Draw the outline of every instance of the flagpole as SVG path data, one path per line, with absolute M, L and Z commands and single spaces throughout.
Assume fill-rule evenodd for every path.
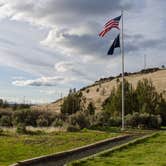
M 122 64 L 122 128 L 120 129 L 124 130 L 124 124 L 125 126 L 124 121 L 124 111 L 125 113 L 124 104 L 124 41 L 123 26 L 123 10 L 121 10 L 122 23 L 121 27 L 122 25 L 121 32 L 121 50 Z

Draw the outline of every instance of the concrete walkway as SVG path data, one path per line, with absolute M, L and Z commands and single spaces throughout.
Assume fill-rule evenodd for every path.
M 105 150 L 115 147 L 115 146 L 123 144 L 128 142 L 140 136 L 136 135 L 125 135 L 121 136 L 118 136 L 118 137 L 105 140 L 89 145 L 71 150 L 54 154 L 31 159 L 23 161 L 17 163 L 12 165 L 13 166 L 63 166 L 68 163 L 75 160 L 81 159 L 88 156 L 93 155 L 102 151 Z

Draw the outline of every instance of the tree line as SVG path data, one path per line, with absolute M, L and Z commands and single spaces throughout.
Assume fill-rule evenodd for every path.
M 63 127 L 70 131 L 76 131 L 85 128 L 94 128 L 100 126 L 121 126 L 121 91 L 122 87 L 121 83 L 117 80 L 117 86 L 112 89 L 109 97 L 104 101 L 102 105 L 102 109 L 100 112 L 96 112 L 95 103 L 89 101 L 83 96 L 82 91 L 76 91 L 76 89 L 70 89 L 68 96 L 65 97 L 61 106 L 61 112 L 58 114 L 52 111 L 45 111 L 33 110 L 30 108 L 26 108 L 18 106 L 12 109 L 0 109 L 0 126 L 8 126 L 10 127 L 23 125 L 26 126 L 35 126 L 33 127 L 42 126 L 46 126 Z M 125 123 L 127 127 L 155 128 L 160 128 L 161 125 L 166 126 L 166 103 L 164 93 L 157 93 L 156 89 L 151 80 L 143 79 L 137 83 L 136 88 L 133 88 L 132 84 L 131 84 L 125 80 Z

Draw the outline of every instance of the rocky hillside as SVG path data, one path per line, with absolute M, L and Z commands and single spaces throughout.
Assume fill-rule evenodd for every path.
M 101 110 L 101 105 L 105 99 L 109 96 L 113 87 L 116 87 L 118 81 L 119 82 L 121 79 L 121 75 L 120 75 L 116 77 L 103 78 L 93 84 L 89 86 L 83 88 L 79 91 L 82 91 L 83 95 L 86 99 L 87 102 L 85 103 L 93 102 L 98 112 L 99 111 Z M 125 79 L 132 83 L 133 87 L 136 87 L 138 81 L 144 79 L 142 78 L 151 79 L 154 85 L 159 93 L 164 91 L 165 95 L 166 93 L 166 69 L 162 69 L 154 68 L 152 69 L 142 70 L 142 71 L 135 73 L 125 73 Z M 37 106 L 33 106 L 33 109 L 44 110 L 49 110 L 54 111 L 58 113 L 60 112 L 60 106 L 63 102 L 63 98 L 62 100 L 57 100 L 57 101 L 50 104 Z

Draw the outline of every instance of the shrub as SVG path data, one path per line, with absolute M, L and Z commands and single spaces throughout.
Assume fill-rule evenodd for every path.
M 161 127 L 161 123 L 162 121 L 160 115 L 151 115 L 146 113 L 142 114 L 134 113 L 133 115 L 129 114 L 126 116 L 125 117 L 125 124 L 129 127 L 145 128 L 154 129 L 159 129 Z
M 23 123 L 28 126 L 32 126 L 36 127 L 38 125 L 38 126 L 43 123 L 44 127 L 45 126 L 51 125 L 57 115 L 55 113 L 47 111 L 42 111 L 26 109 L 27 110 L 18 110 L 14 111 L 12 117 L 12 121 L 13 125 L 17 126 L 19 123 Z M 46 122 L 43 122 L 44 121 Z M 38 124 L 37 123 L 38 121 Z
M 89 93 L 91 91 L 88 89 L 87 88 L 86 93 Z
M 82 131 L 83 132 L 88 132 L 88 129 L 87 128 L 83 128 Z
M 3 129 L 1 127 L 0 129 L 0 135 L 4 134 L 3 133 Z
M 26 109 L 24 110 L 20 110 L 14 111 L 12 118 L 13 120 L 13 125 L 17 125 L 16 126 L 21 123 L 24 123 L 26 125 L 36 126 L 36 120 L 39 115 L 39 112 L 37 111 Z
M 18 125 L 16 129 L 16 132 L 20 134 L 27 134 L 26 125 L 22 123 L 21 125 L 21 123 L 19 124 Z
M 88 105 L 87 109 L 87 113 L 90 115 L 94 115 L 95 113 L 95 109 L 96 109 L 93 103 L 91 101 Z
M 78 125 L 72 125 L 70 123 L 67 127 L 67 131 L 70 132 L 75 132 L 80 131 L 80 129 Z
M 96 92 L 99 92 L 99 88 L 98 89 L 97 87 Z
M 89 118 L 88 117 L 86 113 L 84 112 L 79 111 L 78 113 L 77 111 L 77 113 L 70 116 L 68 121 L 69 123 L 70 124 L 74 126 L 78 125 L 80 129 L 87 128 L 90 126 Z
M 114 118 L 111 117 L 108 121 L 108 125 L 111 126 L 113 126 L 116 127 L 114 126 L 119 127 L 121 124 L 121 118 L 120 117 Z
M 151 129 L 155 128 L 153 129 L 159 129 L 161 127 L 161 123 L 162 121 L 160 116 L 158 115 L 150 115 L 149 118 L 148 124 L 148 128 L 153 128 Z
M 47 127 L 48 125 L 48 121 L 45 117 L 41 115 L 42 116 L 38 116 L 40 117 L 36 120 L 37 126 L 42 127 Z
M 7 115 L 3 115 L 0 119 L 0 126 L 4 126 L 8 127 L 12 126 L 11 118 L 8 116 Z
M 63 121 L 60 119 L 55 119 L 52 124 L 52 126 L 57 127 L 62 127 L 63 125 Z
M 104 112 L 100 112 L 95 115 L 95 120 L 93 125 L 97 126 L 100 125 L 98 126 L 103 126 L 108 125 L 108 121 L 110 116 L 107 112 L 103 111 Z
M 139 121 L 140 120 L 139 117 L 139 113 L 135 112 L 135 113 L 132 114 L 134 115 L 128 114 L 125 118 L 125 122 L 127 126 L 136 127 L 138 127 Z

